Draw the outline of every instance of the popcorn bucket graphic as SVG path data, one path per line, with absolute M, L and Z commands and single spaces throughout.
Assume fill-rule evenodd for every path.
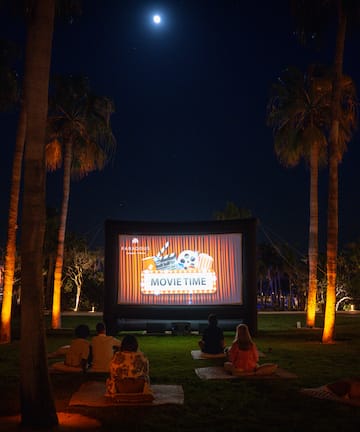
M 199 255 L 199 259 L 198 268 L 200 272 L 208 272 L 212 270 L 213 264 L 213 258 L 209 255 L 204 253 L 200 253 Z

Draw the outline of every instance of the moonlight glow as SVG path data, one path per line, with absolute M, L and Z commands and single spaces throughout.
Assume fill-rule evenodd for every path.
M 154 15 L 153 18 L 153 22 L 156 24 L 160 24 L 161 22 L 161 17 L 158 15 Z

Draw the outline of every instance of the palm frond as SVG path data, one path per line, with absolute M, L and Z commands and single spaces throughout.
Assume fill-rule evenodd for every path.
M 55 136 L 62 145 L 71 140 L 73 148 L 71 174 L 73 179 L 80 179 L 90 172 L 103 169 L 107 162 L 111 160 L 114 154 L 116 146 L 116 141 L 111 129 L 110 118 L 114 111 L 114 104 L 112 100 L 106 97 L 100 97 L 91 93 L 87 77 L 57 76 L 53 81 L 53 94 L 50 100 L 50 105 L 48 121 L 48 139 L 49 143 Z
M 60 168 L 62 164 L 62 145 L 59 140 L 55 137 L 47 143 L 45 148 L 46 160 L 46 166 L 49 171 L 54 171 Z

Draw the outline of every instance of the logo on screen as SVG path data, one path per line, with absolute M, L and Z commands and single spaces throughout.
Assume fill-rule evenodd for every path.
M 128 255 L 145 255 L 149 252 L 150 248 L 146 246 L 139 245 L 139 241 L 138 238 L 133 238 L 131 241 L 131 246 L 121 246 L 121 251 L 126 253 Z

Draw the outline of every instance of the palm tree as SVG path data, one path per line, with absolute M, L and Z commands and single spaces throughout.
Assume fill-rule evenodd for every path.
M 11 319 L 13 288 L 16 254 L 16 236 L 18 213 L 18 204 L 19 198 L 23 151 L 25 139 L 26 121 L 26 113 L 22 101 L 20 107 L 20 112 L 13 160 L 11 186 L 8 222 L 8 231 L 5 258 L 5 266 L 3 296 L 1 311 L 0 332 L 0 343 L 9 343 L 11 340 Z M 12 69 L 12 64 L 16 61 L 19 56 L 17 47 L 12 42 L 0 40 L 0 80 L 2 84 L 0 94 L 0 110 L 8 110 L 15 106 L 19 99 L 19 92 L 16 74 Z
M 326 78 L 323 74 L 317 75 L 318 67 L 313 66 L 309 68 L 309 73 L 305 74 L 294 68 L 285 71 L 277 83 L 273 85 L 272 92 L 268 105 L 267 123 L 273 128 L 275 144 L 275 151 L 281 163 L 289 167 L 297 166 L 303 157 L 310 165 L 310 211 L 308 257 L 309 263 L 309 280 L 306 323 L 308 327 L 314 327 L 315 321 L 317 290 L 318 242 L 318 168 L 325 160 L 327 140 L 326 135 L 326 130 L 330 122 L 329 95 L 329 87 L 326 83 Z
M 14 43 L 7 41 L 1 41 L 0 46 L 0 81 L 2 84 L 0 88 L 0 109 L 4 110 L 9 108 L 19 102 L 20 106 L 19 116 L 13 161 L 11 183 L 8 223 L 7 240 L 5 258 L 5 268 L 3 298 L 1 311 L 0 328 L 0 343 L 9 343 L 11 340 L 11 321 L 13 290 L 16 255 L 16 236 L 18 224 L 18 211 L 20 195 L 20 187 L 24 148 L 27 118 L 23 96 L 19 94 L 17 75 L 12 69 L 12 65 L 19 57 L 19 49 Z M 55 6 L 59 16 L 70 17 L 81 14 L 80 0 L 73 0 L 65 3 L 57 0 Z M 33 5 L 24 0 L 18 0 L 15 2 L 12 1 L 4 2 L 9 9 L 21 12 L 25 10 L 28 14 L 32 11 Z
M 55 266 L 52 313 L 52 328 L 61 328 L 61 291 L 64 247 L 71 178 L 80 178 L 95 170 L 101 170 L 112 156 L 115 145 L 115 140 L 110 127 L 110 117 L 114 110 L 113 104 L 108 98 L 96 96 L 90 92 L 87 78 L 70 76 L 68 77 L 58 77 L 54 83 L 54 95 L 51 99 L 48 121 L 48 143 L 46 149 L 48 166 L 50 170 L 56 169 L 63 163 L 63 194 L 59 226 L 58 235 L 57 253 Z
M 45 153 L 44 149 L 46 122 L 48 107 L 48 92 L 55 5 L 54 0 L 36 0 L 31 3 L 32 7 L 28 27 L 24 82 L 24 93 L 25 109 L 27 114 L 26 135 L 24 157 L 24 188 L 21 233 L 22 238 L 21 251 L 22 264 L 21 275 L 22 283 L 21 316 L 20 367 L 20 384 L 21 422 L 24 427 L 39 428 L 52 427 L 58 423 L 55 406 L 50 384 L 46 354 L 45 329 L 43 307 L 43 277 L 42 273 L 43 255 L 43 243 L 45 227 Z
M 330 135 L 329 168 L 328 199 L 328 218 L 327 247 L 327 284 L 324 326 L 322 338 L 322 343 L 332 343 L 334 338 L 335 330 L 336 298 L 336 284 L 337 264 L 338 242 L 338 165 L 342 159 L 344 149 L 340 149 L 341 142 L 339 133 L 340 125 L 340 111 L 341 97 L 340 88 L 342 76 L 343 59 L 347 20 L 342 7 L 342 0 L 337 1 L 338 11 L 338 26 L 336 40 L 336 49 L 334 61 L 334 70 L 332 100 L 332 121 Z
M 333 65 L 333 80 L 331 109 L 332 117 L 329 144 L 330 148 L 329 157 L 328 217 L 327 238 L 327 288 L 324 326 L 322 338 L 322 343 L 333 343 L 335 328 L 336 282 L 338 244 L 338 166 L 342 159 L 345 149 L 345 144 L 351 140 L 352 130 L 345 133 L 346 139 L 340 137 L 341 131 L 340 125 L 341 117 L 341 86 L 343 71 L 343 64 L 346 30 L 349 22 L 354 20 L 357 25 L 360 5 L 356 0 L 317 0 L 310 2 L 303 0 L 292 0 L 291 5 L 294 15 L 297 20 L 297 32 L 303 42 L 310 36 L 312 40 L 321 38 L 326 30 L 334 19 L 337 24 L 335 50 Z

